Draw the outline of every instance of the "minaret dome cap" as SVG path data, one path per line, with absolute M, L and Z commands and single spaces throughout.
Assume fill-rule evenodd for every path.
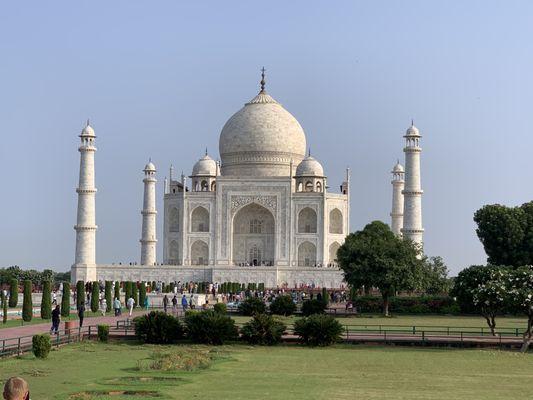
M 156 172 L 156 168 L 154 164 L 150 161 L 149 161 L 148 165 L 147 163 L 144 169 L 145 172 Z
M 94 130 L 90 124 L 88 119 L 85 126 L 82 130 L 80 137 L 96 137 Z
M 403 173 L 404 171 L 404 167 L 401 165 L 399 161 L 398 161 L 393 168 L 392 172 L 395 173 Z
M 406 130 L 405 136 L 421 136 L 419 130 L 414 124 L 413 122 L 412 122 L 410 127 Z

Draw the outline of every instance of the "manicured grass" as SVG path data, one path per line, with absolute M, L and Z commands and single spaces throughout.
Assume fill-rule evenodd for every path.
M 208 368 L 190 371 L 162 372 L 138 367 L 149 363 L 154 351 L 187 351 L 188 346 L 155 346 L 128 344 L 104 344 L 88 342 L 68 346 L 52 351 L 47 360 L 37 360 L 31 355 L 1 361 L 0 381 L 12 375 L 21 375 L 30 382 L 32 399 L 133 399 L 150 398 L 147 394 L 94 396 L 89 394 L 75 396 L 75 393 L 97 391 L 150 390 L 167 399 L 230 399 L 234 400 L 267 399 L 442 399 L 483 400 L 529 398 L 533 392 L 533 355 L 489 350 L 467 350 L 379 347 L 340 346 L 329 348 L 307 348 L 298 346 L 252 347 L 241 345 L 220 347 L 223 355 Z
M 359 325 L 375 325 L 414 326 L 463 327 L 480 327 L 487 328 L 486 320 L 480 316 L 461 316 L 417 315 L 401 315 L 390 317 L 384 317 L 380 315 L 362 315 L 364 316 L 338 317 L 339 322 L 344 325 L 350 326 Z M 525 329 L 527 325 L 527 319 L 522 317 L 500 317 L 496 319 L 497 327 L 516 328 Z M 245 323 L 250 317 L 238 316 L 233 317 L 237 323 Z M 288 318 L 283 318 L 286 323 L 291 323 L 298 317 L 290 317 Z

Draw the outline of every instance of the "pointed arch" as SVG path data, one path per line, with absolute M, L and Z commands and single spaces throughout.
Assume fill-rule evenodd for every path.
M 179 212 L 177 208 L 176 207 L 172 207 L 169 212 L 169 231 L 172 232 L 178 232 L 179 230 Z
M 329 264 L 337 264 L 337 253 L 340 247 L 340 245 L 338 242 L 334 242 L 330 244 L 329 249 Z
M 209 224 L 209 211 L 202 206 L 197 206 L 191 214 L 191 232 L 209 232 L 210 229 Z
M 305 207 L 299 212 L 298 217 L 298 233 L 317 233 L 317 216 L 316 211 L 309 207 Z
M 169 262 L 172 266 L 173 265 L 177 264 L 179 259 L 179 246 L 177 241 L 176 240 L 172 240 L 169 245 L 169 252 L 168 254 Z
M 305 241 L 298 246 L 298 265 L 307 267 L 312 266 L 316 266 L 316 246 L 312 243 L 308 241 Z
M 191 246 L 191 252 L 190 250 L 191 258 L 191 265 L 208 265 L 209 257 L 209 247 L 207 243 L 201 240 L 196 240 Z
M 329 218 L 329 233 L 336 234 L 342 234 L 343 232 L 343 216 L 341 212 L 338 208 L 334 208 L 334 209 L 330 211 Z

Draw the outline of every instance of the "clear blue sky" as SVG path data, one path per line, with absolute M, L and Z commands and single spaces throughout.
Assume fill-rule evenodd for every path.
M 151 156 L 159 170 L 159 236 L 162 240 L 162 181 L 171 163 L 188 174 L 206 146 L 218 158 L 218 136 L 225 121 L 257 92 L 260 66 L 267 67 L 268 91 L 301 121 L 314 155 L 323 162 L 331 188 L 339 186 L 346 166 L 352 167 L 352 231 L 375 219 L 389 221 L 391 189 L 389 172 L 397 158 L 403 159 L 403 134 L 412 117 L 423 134 L 422 177 L 426 253 L 443 256 L 454 274 L 466 266 L 486 261 L 472 221 L 473 212 L 486 203 L 520 204 L 533 199 L 533 39 L 533 3 L 529 1 L 285 1 L 237 1 L 103 1 L 5 2 L 0 9 L 0 159 L 4 168 L 1 198 L 0 266 L 17 265 L 66 271 L 74 259 L 77 177 L 79 160 L 77 135 L 88 117 L 97 132 L 97 262 L 138 261 L 142 198 L 142 167 Z

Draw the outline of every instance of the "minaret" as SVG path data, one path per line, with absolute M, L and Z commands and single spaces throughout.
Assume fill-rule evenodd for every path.
M 141 256 L 140 265 L 155 265 L 156 261 L 156 213 L 157 215 L 156 204 L 155 186 L 157 181 L 155 177 L 156 169 L 151 159 L 144 169 L 145 177 L 143 180 L 144 184 L 144 194 L 142 216 L 142 237 L 140 241 L 141 243 Z
M 77 222 L 74 228 L 76 231 L 76 242 L 75 265 L 77 278 L 85 281 L 92 280 L 96 280 L 95 257 L 95 240 L 97 227 L 95 223 L 95 196 L 96 192 L 95 183 L 95 171 L 94 158 L 96 150 L 95 143 L 96 135 L 88 120 L 86 125 L 79 136 L 81 140 L 81 144 L 78 149 L 80 153 L 80 160 L 79 183 L 77 190 L 78 195 Z
M 421 188 L 420 169 L 420 157 L 422 149 L 419 146 L 421 136 L 418 129 L 412 123 L 404 136 L 406 140 L 406 145 L 404 149 L 405 155 L 405 187 L 402 193 L 404 196 L 404 216 L 402 232 L 403 237 L 411 240 L 421 245 L 423 244 L 422 211 L 422 206 L 421 202 L 423 192 Z
M 402 193 L 404 186 L 404 169 L 398 160 L 392 171 L 392 179 L 391 183 L 393 187 L 392 198 L 392 210 L 390 214 L 391 218 L 391 229 L 395 234 L 400 236 L 403 225 L 404 197 Z

